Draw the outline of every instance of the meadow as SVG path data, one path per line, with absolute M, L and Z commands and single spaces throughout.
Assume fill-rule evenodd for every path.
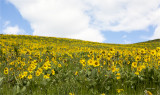
M 132 44 L 109 44 L 94 42 L 84 41 L 64 38 L 44 37 L 24 35 L 2 35 L 1 33 L 0 38 L 0 95 L 148 95 L 160 95 L 160 39 L 144 42 Z

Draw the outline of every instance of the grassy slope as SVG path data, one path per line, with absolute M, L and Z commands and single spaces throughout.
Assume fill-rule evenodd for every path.
M 131 47 L 129 48 L 135 47 L 142 48 L 147 47 L 152 49 L 156 47 L 159 47 L 160 45 L 160 39 L 150 40 L 145 42 L 141 42 L 132 44 L 116 44 L 106 43 L 102 43 L 87 41 L 80 40 L 74 39 L 63 38 L 49 37 L 36 36 L 16 35 L 6 35 L 0 34 L 0 40 L 3 39 L 5 39 L 9 41 L 10 38 L 15 39 L 13 40 L 18 41 L 22 41 L 26 39 L 32 39 L 33 42 L 35 42 L 39 40 L 41 40 L 45 42 L 59 44 L 60 41 L 62 45 L 63 44 L 74 46 L 79 46 L 79 43 L 82 43 L 83 43 L 85 47 L 86 43 L 88 47 L 102 48 L 113 47 Z M 81 48 L 82 47 L 84 46 L 81 44 Z M 1 35 L 2 35 L 4 36 L 2 37 Z M 19 38 L 17 39 L 14 38 Z
M 44 44 L 45 45 L 46 43 L 53 44 L 57 44 L 54 46 L 61 46 L 62 44 L 62 47 L 65 45 L 69 47 L 83 47 L 98 48 L 98 49 L 101 48 L 112 48 L 110 47 L 118 48 L 134 48 L 132 47 L 138 48 L 142 48 L 147 47 L 153 49 L 159 46 L 160 46 L 160 39 L 156 40 L 149 41 L 145 42 L 143 42 L 132 44 L 126 44 L 128 45 L 120 44 L 112 44 L 102 43 L 86 41 L 71 39 L 63 38 L 47 37 L 33 36 L 17 35 L 0 35 L 0 43 L 2 42 L 3 44 L 3 41 L 7 43 L 11 42 L 15 42 L 14 41 L 21 44 L 22 42 L 24 46 L 25 43 L 31 43 L 30 46 L 31 44 L 36 45 L 37 41 L 39 45 L 40 44 Z M 6 88 L 7 90 L 7 87 Z M 143 94 L 143 91 L 142 92 Z

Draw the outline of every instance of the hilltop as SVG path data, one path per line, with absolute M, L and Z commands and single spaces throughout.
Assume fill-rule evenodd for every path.
M 144 43 L 156 42 L 160 42 L 160 39 L 156 39 L 152 40 L 146 41 Z
M 68 46 L 76 46 L 85 47 L 87 44 L 87 47 L 102 48 L 115 47 L 119 48 L 126 47 L 124 48 L 128 47 L 130 48 L 134 47 L 138 48 L 142 48 L 146 47 L 154 49 L 155 48 L 160 46 L 160 39 L 151 40 L 143 42 L 141 42 L 130 44 L 116 44 L 106 43 L 102 43 L 96 42 L 86 41 L 75 39 L 64 38 L 50 37 L 39 36 L 23 35 L 8 35 L 0 34 L 0 40 L 5 40 L 6 42 L 9 41 L 14 40 L 18 42 L 19 44 L 20 42 L 23 43 L 25 42 L 21 42 L 29 39 L 31 41 L 29 41 L 30 43 L 34 42 L 32 43 L 36 42 L 45 43 L 43 42 L 48 43 L 52 44 L 50 43 L 52 43 L 60 45 L 63 45 L 61 44 Z M 79 44 L 80 42 L 81 44 L 81 45 Z

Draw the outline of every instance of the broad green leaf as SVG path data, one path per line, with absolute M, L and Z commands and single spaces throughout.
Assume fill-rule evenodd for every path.
M 0 79 L 0 86 L 2 84 L 3 78 L 2 76 Z
M 24 85 L 20 92 L 22 93 L 23 92 L 27 89 L 26 88 Z

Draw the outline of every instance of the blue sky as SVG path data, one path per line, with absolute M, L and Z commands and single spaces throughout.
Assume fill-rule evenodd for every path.
M 65 0 L 61 0 L 58 2 L 53 2 L 54 0 L 46 2 L 45 0 L 34 1 L 30 0 L 22 2 L 24 0 L 0 0 L 0 34 L 18 34 L 33 35 L 46 36 L 61 37 L 79 39 L 93 41 L 108 43 L 117 43 L 124 44 L 140 42 L 152 39 L 160 38 L 160 22 L 159 18 L 160 14 L 160 3 L 157 5 L 158 0 L 153 0 L 154 4 L 150 4 L 149 0 L 144 2 L 148 2 L 144 8 L 140 6 L 141 9 L 137 8 L 138 5 L 143 2 L 140 2 L 137 0 L 137 2 L 130 3 L 126 0 L 125 2 L 119 2 L 112 0 L 116 2 L 108 2 L 107 1 L 105 5 L 105 0 L 91 0 L 93 1 L 88 0 L 80 1 L 82 0 L 77 1 L 77 6 L 73 0 L 68 1 L 70 2 L 65 2 Z M 113 5 L 109 7 L 106 7 L 108 3 Z M 119 9 L 117 12 L 117 8 Z M 63 7 L 61 6 L 66 5 Z
M 0 4 L 1 8 L 1 12 L 0 17 L 1 17 L 1 21 L 0 25 L 1 24 L 0 26 L 2 26 L 2 28 L 0 32 L 2 35 L 2 30 L 7 27 L 3 26 L 5 25 L 5 23 L 9 21 L 8 25 L 10 26 L 14 26 L 18 25 L 20 27 L 18 28 L 24 29 L 27 33 L 25 34 L 32 35 L 33 30 L 31 28 L 30 24 L 27 20 L 22 17 L 20 13 L 14 5 L 4 0 L 1 0 Z

